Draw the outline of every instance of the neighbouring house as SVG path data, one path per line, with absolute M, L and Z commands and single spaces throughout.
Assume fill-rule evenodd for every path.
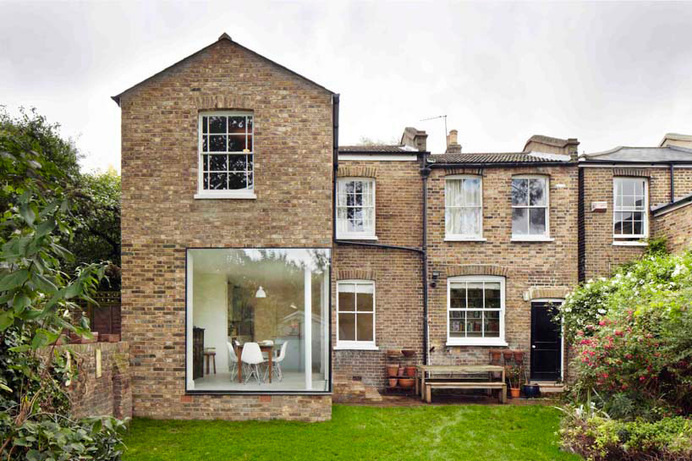
M 641 255 L 651 235 L 667 235 L 673 250 L 689 244 L 692 227 L 674 225 L 680 217 L 692 222 L 692 150 L 682 145 L 689 137 L 671 134 L 656 148 L 620 148 L 605 153 L 578 155 L 579 140 L 533 135 L 520 152 L 463 153 L 456 130 L 449 132 L 446 153 L 429 153 L 426 132 L 407 127 L 398 145 L 338 146 L 340 95 L 240 45 L 224 33 L 218 41 L 114 97 L 122 112 L 122 337 L 129 345 L 133 415 L 158 418 L 291 419 L 317 421 L 330 418 L 332 399 L 376 398 L 385 386 L 389 350 L 408 350 L 408 356 L 396 360 L 405 364 L 487 364 L 489 349 L 524 350 L 531 380 L 557 383 L 568 375 L 565 345 L 550 313 L 581 280 L 606 274 L 616 265 Z

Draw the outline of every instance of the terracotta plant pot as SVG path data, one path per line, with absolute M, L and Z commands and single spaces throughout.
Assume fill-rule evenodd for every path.
M 404 375 L 405 368 L 403 367 L 399 367 L 398 370 L 397 376 L 399 377 L 403 377 Z
M 387 350 L 386 355 L 388 356 L 386 357 L 394 358 L 400 356 L 401 352 L 398 350 Z
M 510 392 L 511 398 L 519 398 L 520 396 L 520 388 L 510 388 Z
M 491 364 L 495 365 L 500 363 L 502 354 L 501 351 L 494 350 L 490 352 L 491 356 Z
M 396 387 L 398 380 L 397 378 L 390 378 L 389 377 L 388 382 L 390 388 Z
M 401 388 L 408 389 L 413 387 L 415 383 L 415 380 L 411 378 L 401 378 L 403 379 L 399 379 L 399 384 Z
M 393 364 L 395 365 L 387 365 L 386 370 L 387 368 L 387 376 L 389 377 L 393 377 L 397 376 L 399 367 L 398 364 Z
M 416 373 L 416 367 L 410 366 L 406 367 L 405 368 L 405 376 L 411 377 L 415 377 Z
M 406 357 L 413 357 L 416 353 L 416 351 L 414 350 L 405 349 L 400 352 Z
M 519 364 L 523 363 L 524 355 L 524 351 L 514 351 L 514 358 L 515 362 Z
M 511 360 L 513 355 L 513 352 L 511 351 L 504 351 L 503 353 L 505 362 L 507 362 Z

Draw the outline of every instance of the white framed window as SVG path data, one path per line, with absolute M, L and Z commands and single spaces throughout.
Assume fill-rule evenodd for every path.
M 454 175 L 445 177 L 445 240 L 482 240 L 482 178 L 478 176 Z
M 505 309 L 505 278 L 498 276 L 461 276 L 449 278 L 447 286 L 447 310 L 448 314 L 447 345 L 454 346 L 481 345 L 505 346 L 505 327 L 504 323 Z
M 249 112 L 225 111 L 199 113 L 199 165 L 198 192 L 195 198 L 255 198 L 254 191 L 254 133 L 253 114 Z
M 613 236 L 615 239 L 632 238 L 637 239 L 647 237 L 648 233 L 648 186 L 646 178 L 628 177 L 615 177 L 613 187 Z
M 337 282 L 337 349 L 377 349 L 375 338 L 375 282 L 366 280 L 346 280 Z
M 375 180 L 368 178 L 339 178 L 337 182 L 337 238 L 346 239 L 366 239 L 375 240 Z
M 512 240 L 549 240 L 549 179 L 545 176 L 524 175 L 512 177 L 511 195 L 512 217 Z

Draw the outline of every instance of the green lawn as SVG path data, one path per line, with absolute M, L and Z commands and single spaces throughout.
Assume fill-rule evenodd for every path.
M 581 458 L 558 451 L 556 432 L 561 414 L 554 408 L 536 405 L 518 406 L 449 405 L 384 408 L 334 405 L 332 421 L 323 423 L 301 423 L 280 421 L 258 422 L 133 420 L 125 441 L 128 448 L 123 460 L 151 461 L 156 460 L 267 460 L 276 461 L 299 460 L 467 460 L 519 461 L 562 460 L 576 461 Z

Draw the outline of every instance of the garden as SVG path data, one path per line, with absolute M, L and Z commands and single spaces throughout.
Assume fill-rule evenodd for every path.
M 651 241 L 648 254 L 640 260 L 619 268 L 611 278 L 590 281 L 568 296 L 559 314 L 564 321 L 566 339 L 574 345 L 570 365 L 577 378 L 570 388 L 560 431 L 563 448 L 581 455 L 590 460 L 692 460 L 692 326 L 692 253 L 672 255 L 666 253 L 664 241 Z

